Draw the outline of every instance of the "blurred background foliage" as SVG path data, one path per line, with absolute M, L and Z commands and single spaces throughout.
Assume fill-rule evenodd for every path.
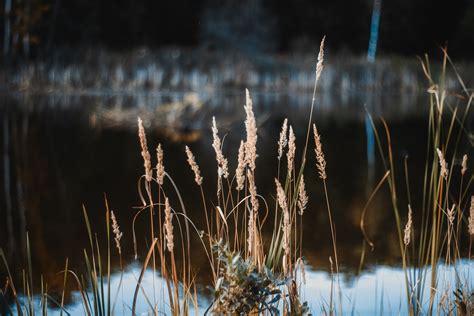
M 166 1 L 144 0 L 3 0 L 0 25 L 4 56 L 21 56 L 44 59 L 61 50 L 73 51 L 78 48 L 99 47 L 116 51 L 127 50 L 139 47 L 159 48 L 165 46 L 194 47 L 210 49 L 235 49 L 244 52 L 280 54 L 287 52 L 313 50 L 323 34 L 331 37 L 331 49 L 338 53 L 365 54 L 368 43 L 373 0 L 292 0 L 180 0 Z M 464 0 L 440 1 L 416 0 L 384 0 L 382 4 L 379 45 L 379 52 L 386 55 L 409 55 L 431 53 L 448 43 L 452 57 L 458 59 L 471 60 L 474 46 L 474 1 Z

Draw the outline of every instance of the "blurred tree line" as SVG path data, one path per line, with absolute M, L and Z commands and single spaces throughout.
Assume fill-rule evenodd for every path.
M 172 0 L 3 0 L 1 30 L 4 56 L 21 56 L 45 58 L 58 49 L 100 47 L 116 50 L 124 50 L 141 46 L 153 48 L 172 45 L 191 47 L 203 46 L 212 49 L 228 48 L 246 51 L 279 53 L 288 51 L 314 49 L 324 33 L 329 36 L 331 49 L 341 52 L 364 54 L 367 49 L 373 0 Z M 379 51 L 383 53 L 408 55 L 429 53 L 448 42 L 451 53 L 459 57 L 471 59 L 474 46 L 474 0 L 433 1 L 423 0 L 383 0 L 380 29 Z

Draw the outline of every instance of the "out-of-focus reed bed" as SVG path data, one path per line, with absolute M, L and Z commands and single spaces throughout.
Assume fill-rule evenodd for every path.
M 120 93 L 134 93 L 146 91 L 199 91 L 248 88 L 253 91 L 292 92 L 313 91 L 313 72 L 306 66 L 314 60 L 312 53 L 290 52 L 285 55 L 259 54 L 247 54 L 236 51 L 214 51 L 203 48 L 199 49 L 168 48 L 159 50 L 137 49 L 131 52 L 89 51 L 59 53 L 48 60 L 24 64 L 3 71 L 0 75 L 2 86 L 23 91 L 45 92 L 94 93 L 101 91 Z M 320 91 L 330 91 L 340 93 L 370 91 L 381 93 L 410 93 L 423 91 L 423 75 L 414 59 L 392 56 L 380 56 L 373 65 L 367 65 L 366 56 L 342 55 L 329 58 Z M 471 81 L 472 65 L 466 63 L 463 67 L 463 77 Z M 447 83 L 452 89 L 457 83 L 455 76 L 448 75 Z
M 191 241 L 196 239 L 204 251 L 212 276 L 212 303 L 204 309 L 206 314 L 263 314 L 304 315 L 312 313 L 303 295 L 305 282 L 303 235 L 303 223 L 311 210 L 307 210 L 308 200 L 304 177 L 309 172 L 317 173 L 324 189 L 324 197 L 317 197 L 326 205 L 330 235 L 320 242 L 332 243 L 332 252 L 328 260 L 331 265 L 331 298 L 320 303 L 320 312 L 329 315 L 342 314 L 342 299 L 336 225 L 337 219 L 332 216 L 330 193 L 326 187 L 332 176 L 327 173 L 324 151 L 324 139 L 313 122 L 316 90 L 323 70 L 324 44 L 322 40 L 314 75 L 313 96 L 305 138 L 299 143 L 303 148 L 301 157 L 296 156 L 297 140 L 290 120 L 284 119 L 277 144 L 274 200 L 267 200 L 259 193 L 255 180 L 259 175 L 256 165 L 258 157 L 258 128 L 254 114 L 252 97 L 248 89 L 244 106 L 246 134 L 233 158 L 224 155 L 225 137 L 219 131 L 219 123 L 213 118 L 211 124 L 217 171 L 213 174 L 201 174 L 198 162 L 206 157 L 196 157 L 189 146 L 182 148 L 189 165 L 189 177 L 193 177 L 202 201 L 202 215 L 205 219 L 205 227 L 197 227 L 189 217 L 180 191 L 172 177 L 173 171 L 166 168 L 166 155 L 160 144 L 150 153 L 143 121 L 138 118 L 138 132 L 144 171 L 137 183 L 141 205 L 137 208 L 134 221 L 144 218 L 149 222 L 149 232 L 132 231 L 135 254 L 146 251 L 140 274 L 136 281 L 132 304 L 123 312 L 135 315 L 139 296 L 144 297 L 150 314 L 186 315 L 199 310 L 196 278 Z M 446 98 L 451 92 L 446 85 L 445 75 L 450 59 L 445 51 L 440 82 L 436 82 L 427 59 L 422 61 L 422 69 L 429 81 L 430 111 L 427 129 L 428 135 L 423 197 L 411 197 L 408 164 L 404 161 L 405 174 L 403 190 L 398 184 L 401 179 L 395 179 L 395 163 L 391 148 L 390 128 L 383 119 L 375 121 L 369 116 L 385 171 L 367 204 L 383 185 L 388 185 L 393 206 L 394 228 L 398 233 L 400 255 L 405 273 L 407 306 L 400 307 L 410 315 L 454 314 L 469 315 L 473 312 L 472 289 L 468 271 L 457 271 L 457 280 L 445 280 L 438 272 L 438 267 L 443 264 L 456 270 L 458 261 L 466 256 L 470 259 L 471 239 L 465 244 L 462 235 L 474 236 L 474 198 L 469 194 L 473 176 L 468 167 L 468 154 L 459 152 L 462 140 L 466 138 L 466 124 L 473 96 L 459 77 L 459 83 L 463 88 L 463 95 L 456 95 L 457 100 L 465 102 L 462 112 Z M 64 284 L 72 282 L 77 288 L 85 315 L 111 315 L 119 312 L 119 294 L 123 286 L 121 278 L 117 288 L 110 287 L 111 257 L 122 255 L 120 221 L 109 208 L 106 200 L 106 227 L 107 243 L 105 250 L 93 232 L 85 208 L 84 215 L 90 244 L 83 252 L 87 274 L 71 271 L 67 259 L 63 270 Z M 28 269 L 24 271 L 22 297 L 9 271 L 5 256 L 0 252 L 9 274 L 0 294 L 11 297 L 13 303 L 7 310 L 23 315 L 46 314 L 52 305 L 64 313 L 64 291 L 58 300 L 48 293 L 48 286 L 40 277 L 41 289 L 39 304 L 33 291 L 33 280 L 30 255 Z M 147 270 L 163 278 L 165 286 L 153 283 L 152 292 L 144 291 L 142 285 Z M 365 229 L 363 210 L 360 226 L 365 238 L 361 254 L 361 266 L 373 243 Z M 400 205 L 399 190 L 408 191 L 408 205 Z M 207 196 L 203 187 L 216 184 L 216 195 Z M 315 155 L 316 166 L 306 166 L 308 154 Z M 421 212 L 421 221 L 413 221 L 414 212 Z M 229 161 L 236 161 L 236 170 L 231 170 Z M 427 272 L 431 273 L 429 286 L 425 283 Z M 263 229 L 271 229 L 272 235 L 263 235 Z M 429 291 L 429 302 L 423 299 Z M 124 268 L 121 263 L 120 272 L 123 277 Z

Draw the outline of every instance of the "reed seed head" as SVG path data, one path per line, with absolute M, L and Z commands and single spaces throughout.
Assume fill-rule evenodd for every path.
M 474 235 L 474 195 L 472 196 L 471 197 L 470 211 L 469 222 L 469 233 L 471 236 Z
M 288 121 L 288 120 L 289 119 L 285 118 L 284 122 L 283 122 L 279 138 L 278 145 L 278 160 L 280 160 L 283 155 L 283 151 L 286 146 L 288 142 L 287 136 L 288 130 L 288 125 L 287 127 Z
M 280 207 L 284 212 L 285 213 L 288 209 L 285 193 L 283 188 L 281 184 L 278 179 L 275 178 L 275 182 L 277 191 L 277 200 Z
M 158 144 L 156 151 L 157 157 L 157 171 L 156 169 L 157 177 L 157 181 L 159 185 L 163 185 L 163 182 L 165 174 L 164 160 L 163 155 L 164 157 L 163 152 L 161 144 Z
M 224 178 L 227 178 L 229 174 L 228 171 L 228 162 L 227 160 L 224 156 L 222 152 L 221 145 L 221 141 L 218 135 L 218 129 L 217 129 L 215 117 L 213 117 L 212 121 L 213 143 L 212 145 L 214 149 L 216 154 L 216 158 L 218 165 L 218 171 L 219 177 L 224 175 Z
M 111 218 L 113 231 L 114 235 L 114 239 L 116 244 L 116 248 L 117 248 L 119 254 L 121 254 L 121 248 L 120 239 L 121 239 L 123 234 L 122 233 L 119 226 L 115 215 L 113 211 L 111 211 Z
M 317 163 L 316 164 L 320 178 L 324 180 L 327 178 L 326 171 L 326 163 L 323 151 L 322 149 L 321 138 L 318 132 L 315 124 L 313 124 L 313 128 L 315 144 L 315 151 Z
M 461 173 L 464 177 L 464 175 L 467 170 L 467 163 L 468 157 L 465 153 L 462 160 L 462 166 Z
M 195 160 L 195 157 L 192 152 L 188 146 L 185 146 L 185 150 L 187 157 L 188 164 L 189 164 L 191 168 L 194 173 L 195 177 L 195 181 L 198 186 L 202 185 L 203 178 L 202 177 L 200 173 L 200 169 Z
M 308 202 L 308 198 L 305 187 L 304 175 L 301 175 L 301 177 L 298 189 L 298 202 L 299 214 L 302 215 L 303 215 L 304 211 L 306 208 Z
M 407 222 L 405 226 L 404 233 L 404 245 L 407 246 L 409 245 L 411 240 L 412 222 L 412 210 L 410 205 L 408 205 L 408 218 Z
M 290 124 L 289 131 L 288 150 L 287 157 L 287 161 L 288 167 L 287 165 L 288 171 L 288 176 L 291 177 L 293 172 L 295 155 L 296 149 L 296 139 L 291 125 Z
M 320 49 L 318 55 L 316 69 L 316 82 L 318 81 L 322 72 L 323 68 L 324 56 L 324 52 L 325 36 L 324 36 L 320 44 Z
M 443 177 L 446 181 L 448 177 L 448 165 L 442 152 L 439 148 L 436 148 L 439 160 L 441 170 L 440 173 L 441 177 Z
M 142 151 L 141 152 L 144 161 L 145 177 L 149 183 L 152 179 L 151 157 L 150 155 L 147 144 L 146 136 L 145 132 L 141 118 L 138 118 L 138 130 L 140 143 Z
M 246 89 L 246 104 L 244 107 L 246 114 L 246 118 L 245 123 L 247 138 L 245 144 L 245 159 L 246 163 L 252 171 L 255 170 L 256 166 L 257 151 L 256 147 L 257 141 L 257 127 L 255 118 L 253 110 L 253 104 L 248 89 Z
M 167 243 L 167 248 L 169 252 L 173 252 L 174 244 L 173 228 L 172 221 L 171 207 L 170 206 L 168 197 L 166 197 L 165 200 L 165 236 Z
M 237 184 L 236 188 L 239 192 L 240 191 L 244 188 L 245 176 L 245 169 L 246 165 L 245 160 L 245 142 L 241 141 L 238 153 L 238 165 L 236 171 L 236 180 Z

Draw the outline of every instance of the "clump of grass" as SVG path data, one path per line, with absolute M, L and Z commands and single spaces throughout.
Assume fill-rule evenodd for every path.
M 470 283 L 462 279 L 462 272 L 458 270 L 457 262 L 462 258 L 462 222 L 469 223 L 467 208 L 468 193 L 473 179 L 472 174 L 466 185 L 464 180 L 467 172 L 467 155 L 462 156 L 458 164 L 459 146 L 462 138 L 466 136 L 466 122 L 473 98 L 473 94 L 467 90 L 455 67 L 444 48 L 443 50 L 443 63 L 438 80 L 433 74 L 427 57 L 421 61 L 423 71 L 429 83 L 430 111 L 427 128 L 428 134 L 422 196 L 412 200 L 410 194 L 408 166 L 405 159 L 405 176 L 409 207 L 408 218 L 404 230 L 403 228 L 398 185 L 395 176 L 395 164 L 392 152 L 390 130 L 386 122 L 382 119 L 386 145 L 384 145 L 373 120 L 370 118 L 374 129 L 382 161 L 385 168 L 389 187 L 395 219 L 406 282 L 407 310 L 409 315 L 433 314 L 435 310 L 452 312 L 451 306 L 456 306 L 455 302 L 466 301 L 460 300 L 459 287 Z M 462 94 L 456 94 L 447 90 L 445 82 L 448 63 L 456 75 L 463 90 Z M 441 264 L 452 268 L 457 276 L 456 280 L 443 280 L 443 275 L 439 275 L 438 270 Z M 416 227 L 412 219 L 412 209 L 419 214 L 421 221 Z M 464 106 L 453 105 L 448 97 L 455 97 L 458 101 L 464 101 Z M 424 303 L 424 292 L 429 290 L 429 304 Z M 441 280 L 445 295 L 438 291 Z M 459 181 L 457 190 L 460 194 L 455 194 L 455 180 Z M 431 278 L 429 286 L 425 285 L 429 273 Z M 455 294 L 449 296 L 450 291 Z

